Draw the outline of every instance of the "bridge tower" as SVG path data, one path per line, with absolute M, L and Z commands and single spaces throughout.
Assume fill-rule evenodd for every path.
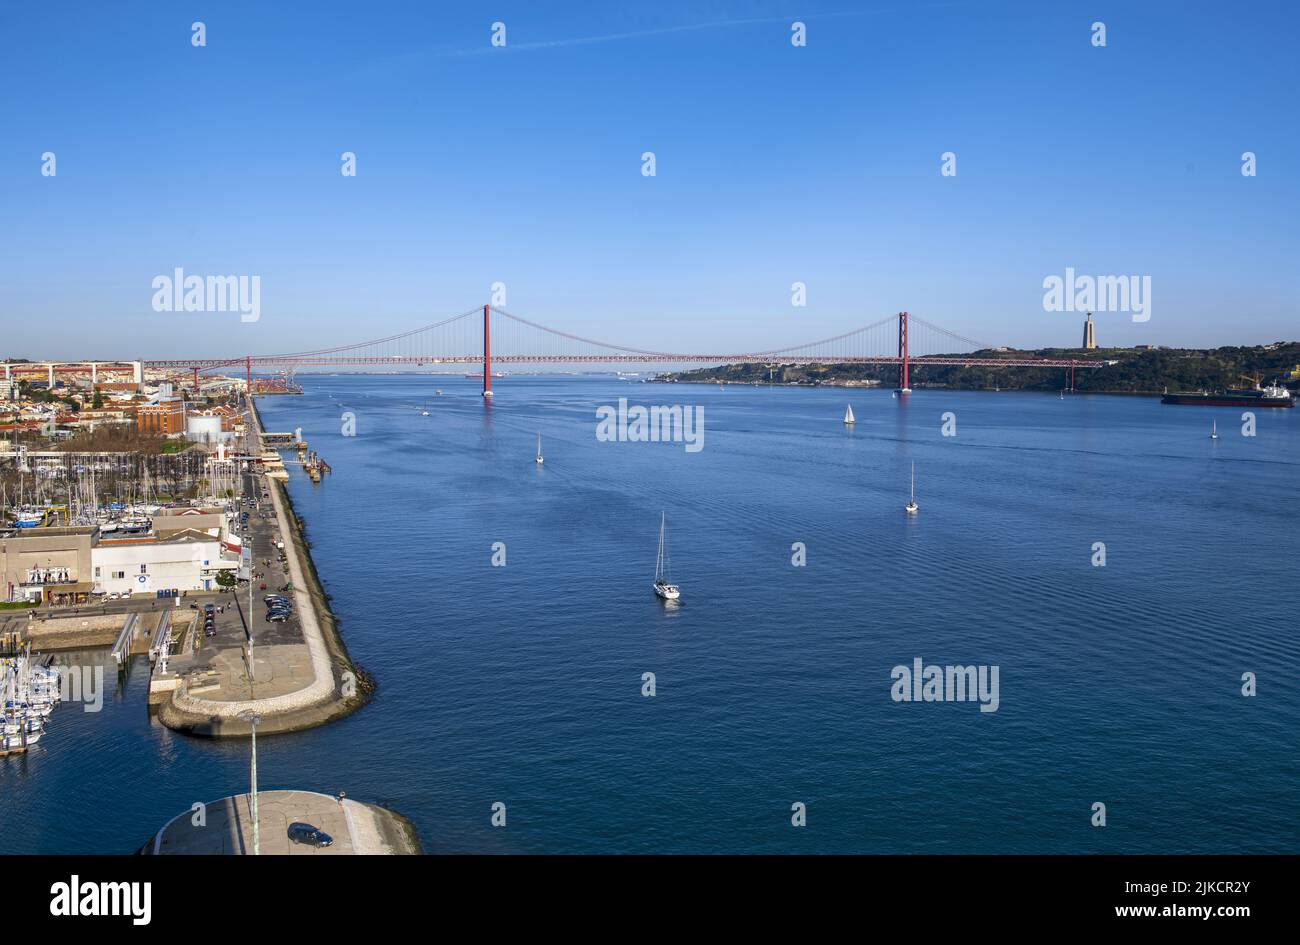
M 910 393 L 909 380 L 908 327 L 908 312 L 899 312 L 898 342 L 899 372 L 899 393 Z
M 492 397 L 491 382 L 490 349 L 490 304 L 485 304 L 483 310 L 483 397 L 488 398 Z

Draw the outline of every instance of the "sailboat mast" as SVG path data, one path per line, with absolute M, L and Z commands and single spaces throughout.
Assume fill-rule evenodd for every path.
M 661 528 L 656 568 L 656 581 L 662 580 L 663 575 L 664 549 L 666 518 L 666 512 L 661 514 Z

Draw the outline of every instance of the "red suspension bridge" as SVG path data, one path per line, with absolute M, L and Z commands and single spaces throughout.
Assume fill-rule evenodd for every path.
M 239 358 L 189 359 L 144 362 L 147 367 L 193 371 L 197 380 L 198 371 L 242 366 L 250 380 L 254 367 L 287 367 L 336 365 L 415 366 L 446 364 L 481 365 L 485 396 L 490 396 L 493 364 L 635 363 L 714 364 L 760 363 L 765 365 L 823 363 L 898 365 L 900 390 L 909 391 L 909 370 L 928 365 L 1064 368 L 1072 388 L 1074 370 L 1101 367 L 1100 361 L 1009 356 L 999 358 L 994 348 L 903 312 L 839 335 L 804 344 L 774 350 L 701 353 L 641 349 L 599 341 L 547 327 L 487 304 L 429 325 L 379 339 L 327 348 L 272 355 L 247 355 Z

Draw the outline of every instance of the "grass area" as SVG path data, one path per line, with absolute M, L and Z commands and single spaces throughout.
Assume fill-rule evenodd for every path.
M 29 601 L 18 601 L 16 602 L 0 602 L 0 610 L 25 610 L 39 606 Z
M 162 444 L 159 452 L 163 454 L 174 454 L 182 452 L 189 448 L 194 444 L 186 441 L 173 441 L 169 440 Z

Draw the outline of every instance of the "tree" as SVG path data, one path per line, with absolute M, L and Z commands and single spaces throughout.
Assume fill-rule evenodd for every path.
M 237 582 L 234 574 L 228 570 L 222 570 L 217 572 L 216 577 L 216 581 L 219 586 L 225 588 L 230 588 L 235 586 Z

